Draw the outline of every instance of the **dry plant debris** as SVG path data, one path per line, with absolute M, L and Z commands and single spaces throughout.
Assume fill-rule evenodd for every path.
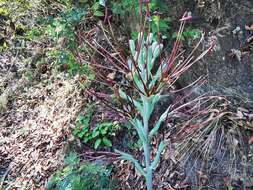
M 0 188 L 3 184 L 8 189 L 19 189 L 23 188 L 36 189 L 43 189 L 46 179 L 61 165 L 63 157 L 63 149 L 69 136 L 71 127 L 75 124 L 76 117 L 84 104 L 84 99 L 82 95 L 80 87 L 78 86 L 79 76 L 70 79 L 62 74 L 51 75 L 49 78 L 46 73 L 39 82 L 33 81 L 34 85 L 29 86 L 29 82 L 23 77 L 17 81 L 12 78 L 7 80 L 1 74 L 1 81 L 6 81 L 8 86 L 14 81 L 16 86 L 13 100 L 8 103 L 7 107 L 1 110 L 0 117 L 1 124 L 0 127 L 0 171 L 0 175 L 2 179 L 0 182 Z M 6 166 L 1 165 L 6 162 Z
M 231 49 L 231 54 L 230 52 L 229 56 L 234 57 L 239 61 L 241 61 L 243 56 L 247 54 L 252 53 L 253 49 L 253 35 L 252 33 L 253 29 L 253 25 L 247 26 L 246 24 L 245 29 L 245 30 L 249 32 L 250 34 L 249 36 L 243 43 L 240 47 L 239 49 Z
M 253 31 L 253 24 L 249 26 L 247 25 L 245 25 L 245 29 L 249 31 Z
M 156 189 L 167 190 L 185 189 L 190 188 L 197 189 L 203 187 L 214 189 L 221 189 L 230 187 L 232 185 L 243 187 L 250 189 L 253 185 L 252 180 L 252 176 L 246 174 L 252 173 L 253 151 L 252 141 L 253 123 L 253 118 L 252 116 L 253 110 L 238 105 L 234 108 L 230 103 L 226 109 L 219 113 L 222 117 L 218 117 L 219 123 L 215 129 L 205 125 L 202 129 L 191 128 L 189 125 L 189 133 L 177 141 L 173 142 L 173 131 L 167 128 L 159 138 L 165 138 L 171 141 L 163 154 L 161 163 L 155 173 L 154 185 L 156 185 Z M 120 182 L 121 189 L 145 189 L 144 181 L 141 177 L 129 163 L 124 161 L 117 161 L 114 163 L 117 168 L 116 175 Z M 175 122 L 169 124 L 179 129 L 182 127 Z M 156 145 L 159 139 L 152 142 Z M 137 151 L 136 157 L 141 156 Z M 244 183 L 239 186 L 238 182 Z M 205 160 L 210 160 L 207 164 Z

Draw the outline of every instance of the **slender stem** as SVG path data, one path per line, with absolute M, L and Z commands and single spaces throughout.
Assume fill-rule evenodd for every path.
M 152 175 L 152 168 L 148 168 L 147 171 L 146 176 L 146 180 L 147 190 L 153 190 Z
M 146 173 L 146 177 L 145 175 L 146 180 L 147 190 L 153 190 L 152 175 L 152 169 L 150 165 L 150 146 L 148 138 L 149 131 L 148 130 L 148 118 L 144 117 L 143 120 L 144 128 L 147 141 L 143 144 L 144 146 L 144 155 L 145 159 Z

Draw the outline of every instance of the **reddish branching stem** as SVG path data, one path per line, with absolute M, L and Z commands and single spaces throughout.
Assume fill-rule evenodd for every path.
M 150 13 L 149 2 L 150 4 L 149 0 L 145 0 L 146 8 L 146 18 L 149 19 L 150 19 Z
M 140 8 L 139 13 L 140 17 L 142 17 L 142 13 L 143 1 L 141 0 L 139 0 Z

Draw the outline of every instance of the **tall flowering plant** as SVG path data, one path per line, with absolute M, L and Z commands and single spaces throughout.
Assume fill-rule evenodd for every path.
M 129 121 L 135 129 L 137 131 L 139 139 L 141 140 L 144 160 L 143 164 L 131 155 L 122 151 L 116 150 L 121 156 L 125 160 L 131 161 L 139 172 L 141 174 L 145 177 L 148 190 L 153 190 L 153 173 L 160 161 L 161 154 L 166 146 L 166 141 L 161 141 L 158 147 L 156 154 L 153 159 L 151 155 L 152 148 L 151 143 L 153 138 L 155 138 L 163 122 L 171 115 L 182 108 L 193 104 L 200 100 L 204 100 L 206 97 L 201 97 L 197 100 L 192 101 L 176 107 L 172 105 L 167 108 L 165 112 L 161 114 L 153 126 L 149 120 L 154 112 L 155 105 L 167 96 L 162 94 L 163 90 L 168 87 L 172 87 L 185 71 L 186 71 L 195 63 L 201 59 L 210 51 L 211 51 L 214 45 L 213 43 L 203 52 L 199 55 L 195 57 L 195 52 L 203 39 L 203 35 L 190 54 L 186 58 L 182 60 L 182 56 L 184 52 L 180 52 L 181 38 L 187 20 L 191 19 L 190 13 L 186 12 L 179 21 L 180 25 L 172 50 L 168 57 L 162 56 L 163 44 L 156 40 L 152 33 L 148 33 L 145 38 L 145 24 L 140 27 L 141 28 L 137 40 L 129 40 L 130 54 L 129 58 L 125 58 L 122 53 L 113 46 L 104 29 L 102 28 L 106 38 L 111 47 L 114 52 L 109 52 L 98 43 L 96 41 L 86 40 L 85 38 L 86 43 L 108 61 L 111 65 L 106 67 L 100 63 L 97 63 L 93 58 L 93 66 L 101 68 L 105 68 L 112 71 L 121 73 L 127 82 L 127 88 L 118 87 L 117 94 L 124 103 L 130 105 L 136 110 L 135 114 L 128 114 Z M 140 0 L 140 17 L 143 18 L 143 10 L 144 4 L 146 9 L 144 23 L 148 22 L 150 17 L 149 6 L 149 0 L 144 1 Z M 103 77 L 102 82 L 114 86 L 113 81 Z M 129 87 L 133 93 L 129 94 Z M 98 72 L 98 76 L 102 77 Z

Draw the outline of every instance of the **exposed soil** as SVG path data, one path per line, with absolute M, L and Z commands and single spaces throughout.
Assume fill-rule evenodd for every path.
M 185 81 L 182 83 L 195 80 L 202 75 L 207 75 L 208 82 L 206 86 L 203 90 L 213 90 L 220 91 L 225 88 L 247 97 L 252 100 L 253 98 L 253 39 L 253 31 L 249 29 L 253 22 L 253 1 L 249 0 L 218 0 L 210 1 L 212 0 L 204 1 L 200 0 L 196 2 L 184 0 L 184 4 L 179 3 L 175 6 L 178 9 L 186 9 L 190 10 L 195 18 L 192 23 L 194 27 L 206 32 L 206 39 L 207 43 L 211 39 L 216 39 L 216 44 L 212 56 L 207 56 L 201 61 L 190 69 L 187 75 L 185 75 Z

